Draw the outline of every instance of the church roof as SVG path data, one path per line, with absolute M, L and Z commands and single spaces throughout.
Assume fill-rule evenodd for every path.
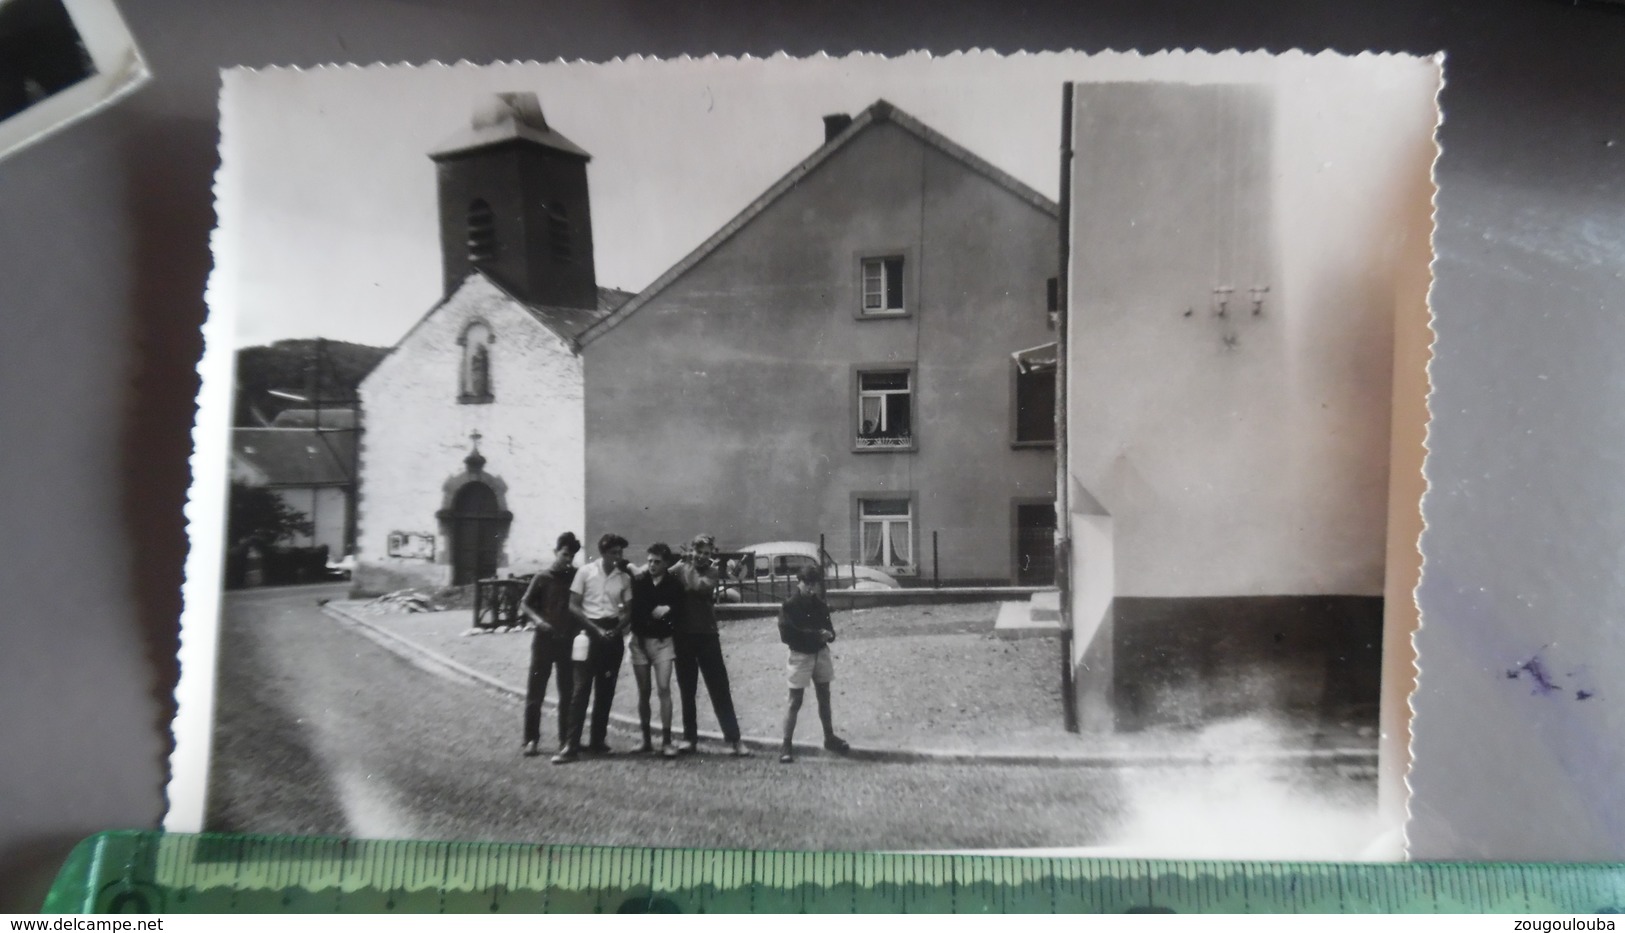
M 258 485 L 277 487 L 345 485 L 351 483 L 351 468 L 354 462 L 356 435 L 353 430 L 294 428 L 238 428 L 233 429 L 232 448 L 233 474 Z
M 1059 218 L 1059 208 L 1055 202 L 881 98 L 854 118 L 849 126 L 824 144 L 780 179 L 713 235 L 642 291 L 613 311 L 590 325 L 577 336 L 577 346 L 585 346 L 606 333 L 691 270 L 866 129 L 877 124 L 889 123 L 902 129 L 928 145 L 996 183 L 1016 197 L 1051 217 Z
M 633 297 L 633 293 L 600 285 L 597 289 L 597 306 L 592 309 L 529 305 L 521 302 L 532 314 L 567 340 L 572 340 L 579 333 L 610 314 Z
M 535 305 L 525 302 L 484 270 L 474 269 L 453 292 L 435 303 L 402 336 L 390 350 L 391 354 L 409 339 L 422 325 L 473 283 L 483 283 L 517 308 L 522 309 L 534 319 L 552 332 L 573 350 L 578 350 L 577 336 L 582 330 L 603 319 L 634 296 L 631 292 L 604 286 L 597 286 L 597 305 L 591 309 Z
M 548 125 L 543 115 L 537 96 L 532 92 L 494 94 L 484 99 L 474 111 L 470 125 L 432 149 L 428 155 L 436 160 L 508 142 L 523 141 L 539 145 L 587 160 L 591 158 L 586 151 Z

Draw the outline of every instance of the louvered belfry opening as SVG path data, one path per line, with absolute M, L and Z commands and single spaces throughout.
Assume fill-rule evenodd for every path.
M 439 198 L 444 296 L 452 296 L 473 273 L 482 274 L 512 296 L 533 307 L 596 309 L 598 300 L 588 180 L 589 154 L 545 120 L 536 93 L 500 93 L 475 102 L 469 122 L 429 153 L 436 167 Z
M 476 199 L 470 203 L 468 210 L 467 235 L 467 255 L 470 263 L 477 265 L 497 259 L 498 246 L 494 214 L 488 202 L 483 199 Z

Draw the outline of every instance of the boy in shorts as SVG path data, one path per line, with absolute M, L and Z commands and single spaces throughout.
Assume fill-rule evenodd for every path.
M 799 571 L 797 592 L 782 604 L 779 619 L 780 640 L 789 648 L 787 668 L 789 691 L 789 701 L 784 723 L 781 763 L 790 763 L 795 760 L 792 742 L 798 714 L 808 682 L 814 685 L 823 732 L 825 749 L 842 753 L 849 751 L 850 745 L 834 733 L 832 721 L 830 685 L 833 679 L 833 664 L 829 644 L 836 638 L 828 608 L 817 593 L 823 575 L 818 567 L 808 566 Z
M 678 749 L 672 744 L 672 713 L 671 678 L 675 657 L 673 641 L 674 628 L 685 599 L 682 583 L 668 572 L 673 562 L 673 553 L 667 544 L 657 543 L 648 547 L 646 569 L 633 577 L 630 601 L 631 631 L 629 641 L 630 655 L 639 695 L 638 709 L 642 734 L 640 752 L 653 753 L 651 693 L 658 689 L 661 719 L 661 755 L 675 758 Z

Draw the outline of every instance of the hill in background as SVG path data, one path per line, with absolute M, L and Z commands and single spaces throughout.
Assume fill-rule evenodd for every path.
M 281 340 L 267 346 L 246 347 L 238 351 L 234 425 L 241 427 L 265 426 L 285 409 L 308 409 L 314 407 L 355 407 L 359 383 L 390 350 L 385 348 L 317 338 Z M 271 394 L 273 390 L 303 397 L 307 402 Z

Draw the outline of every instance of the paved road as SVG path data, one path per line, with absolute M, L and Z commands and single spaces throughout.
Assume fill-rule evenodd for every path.
M 518 756 L 520 709 L 511 699 L 419 669 L 318 610 L 317 599 L 340 596 L 344 587 L 327 585 L 228 594 L 223 622 L 215 758 L 207 820 L 210 829 L 302 834 L 683 846 L 825 849 L 1001 848 L 1092 844 L 1115 831 L 1126 809 L 1122 776 L 1102 770 L 992 765 L 888 764 L 810 758 L 788 767 L 765 755 L 744 761 L 708 754 L 670 761 L 625 755 L 560 766 Z M 817 726 L 809 708 L 804 728 Z M 624 748 L 631 737 L 611 735 Z

